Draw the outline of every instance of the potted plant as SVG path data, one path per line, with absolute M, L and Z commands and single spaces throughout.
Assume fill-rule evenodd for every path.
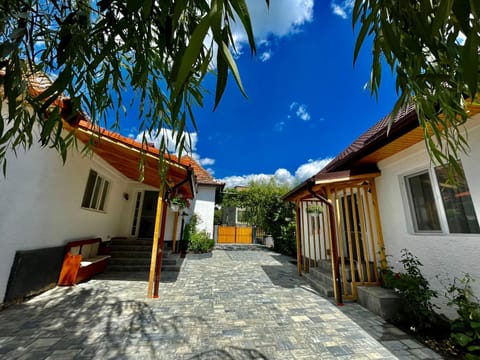
M 190 205 L 189 199 L 186 198 L 183 194 L 177 193 L 172 195 L 168 201 L 170 209 L 175 212 L 177 212 L 181 210 L 182 209 L 189 207 Z

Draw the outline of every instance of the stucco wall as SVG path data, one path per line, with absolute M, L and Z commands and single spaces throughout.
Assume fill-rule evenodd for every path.
M 99 236 L 106 240 L 113 236 L 127 235 L 132 221 L 126 221 L 126 214 L 130 214 L 134 202 L 131 196 L 127 202 L 122 194 L 129 191 L 131 181 L 117 173 L 107 164 L 97 157 L 90 159 L 72 151 L 65 165 L 56 151 L 48 148 L 42 149 L 37 145 L 27 152 L 20 151 L 17 158 L 12 154 L 8 155 L 7 177 L 0 180 L 0 301 L 3 301 L 10 270 L 16 251 L 42 248 L 61 245 L 71 240 Z M 105 213 L 81 208 L 81 203 L 90 169 L 94 170 L 110 181 L 110 188 L 105 207 Z
M 215 197 L 216 187 L 212 186 L 208 186 L 198 185 L 198 193 L 196 194 L 196 198 L 193 205 L 194 213 L 198 215 L 199 219 L 197 226 L 197 230 L 200 231 L 204 230 L 208 233 L 211 238 L 213 238 L 214 230 L 214 219 L 215 201 Z
M 449 283 L 445 278 L 463 277 L 464 273 L 468 273 L 478 280 L 474 284 L 475 292 L 480 296 L 480 234 L 414 234 L 407 200 L 404 182 L 404 176 L 432 166 L 423 141 L 383 161 L 378 164 L 382 175 L 376 179 L 380 213 L 386 252 L 390 257 L 388 263 L 398 269 L 402 268 L 398 262 L 401 250 L 406 248 L 419 258 L 423 265 L 422 271 L 433 287 L 443 294 L 446 290 L 437 277 L 444 278 L 443 282 Z M 468 137 L 471 150 L 468 155 L 461 156 L 462 162 L 474 204 L 477 217 L 480 223 L 480 115 L 468 123 L 469 128 Z M 445 311 L 446 299 L 439 299 L 439 302 Z

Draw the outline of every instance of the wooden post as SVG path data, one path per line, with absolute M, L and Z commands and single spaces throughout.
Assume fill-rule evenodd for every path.
M 153 298 L 153 289 L 155 277 L 155 273 L 157 258 L 158 247 L 159 233 L 161 221 L 161 217 L 163 216 L 164 189 L 164 185 L 162 182 L 159 192 L 156 211 L 154 232 L 152 248 L 150 270 L 149 277 L 149 281 L 147 293 L 147 298 Z
M 176 253 L 176 246 L 177 230 L 178 226 L 179 212 L 175 212 L 174 219 L 173 237 L 172 242 L 172 253 Z
M 297 258 L 297 270 L 299 275 L 301 275 L 301 250 L 302 252 L 301 245 L 301 233 L 300 235 L 301 227 L 301 220 L 300 215 L 301 217 L 300 210 L 300 201 L 297 200 L 295 203 L 296 217 L 296 238 Z
M 163 253 L 165 234 L 166 215 L 167 211 L 167 202 L 163 202 L 162 216 L 161 223 L 159 242 L 157 254 L 155 274 L 155 278 L 154 291 L 153 298 L 158 298 L 159 285 L 160 279 L 161 268 L 163 259 Z
M 368 223 L 369 231 L 370 245 L 372 249 L 374 266 L 374 271 L 376 283 L 377 282 L 381 281 L 380 280 L 377 267 L 378 266 L 377 261 L 377 256 L 375 243 L 374 238 L 374 231 L 372 221 L 372 214 L 370 208 L 370 200 L 369 193 L 368 189 L 365 193 L 365 200 L 366 208 Z M 368 181 L 371 182 L 372 180 Z
M 361 237 L 363 248 L 364 254 L 364 258 L 366 265 L 366 273 L 368 282 L 372 282 L 372 276 L 370 266 L 370 257 L 368 244 L 368 240 L 366 230 L 365 217 L 364 196 L 366 196 L 365 188 L 363 187 L 357 187 L 358 201 L 360 222 L 361 228 Z M 373 251 L 376 249 L 372 249 Z
M 347 197 L 347 192 L 345 188 L 343 191 L 343 199 L 344 215 L 346 222 L 346 229 L 347 233 L 346 236 L 348 248 L 349 261 L 350 267 L 351 287 L 352 295 L 356 300 L 356 281 L 355 266 L 353 254 L 353 240 L 351 234 L 350 212 L 349 209 Z M 350 193 L 351 197 L 353 195 Z
M 311 244 L 312 242 L 310 225 L 311 217 L 308 212 L 308 207 L 310 202 L 308 202 L 307 204 L 306 211 L 307 225 L 307 229 L 308 249 L 308 267 L 307 271 L 309 272 L 310 270 L 312 257 L 311 250 Z
M 375 183 L 374 179 L 370 182 L 371 188 L 372 200 L 375 219 L 375 224 L 377 235 L 377 242 L 380 249 L 380 261 L 382 270 L 386 270 L 387 268 L 386 258 L 385 251 L 383 236 L 378 206 L 378 201 L 376 191 Z

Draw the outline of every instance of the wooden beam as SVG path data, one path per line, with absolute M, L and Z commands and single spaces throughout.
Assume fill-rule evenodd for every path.
M 157 260 L 158 244 L 161 219 L 163 211 L 164 193 L 165 193 L 164 184 L 162 184 L 159 190 L 159 194 L 157 200 L 157 205 L 155 219 L 155 223 L 153 240 L 151 258 L 151 259 L 148 288 L 147 293 L 147 298 L 153 298 L 153 291 L 155 276 L 156 264 Z
M 165 234 L 166 221 L 167 209 L 167 203 L 165 200 L 163 203 L 161 225 L 160 231 L 159 242 L 156 261 L 155 276 L 154 291 L 153 298 L 158 298 L 159 285 L 160 279 L 161 270 L 163 258 L 163 253 Z
M 375 222 L 377 234 L 377 243 L 379 247 L 380 257 L 380 262 L 382 270 L 386 270 L 387 266 L 383 234 L 380 217 L 378 205 L 378 201 L 376 191 L 375 183 L 372 179 L 371 184 L 371 189 L 373 208 L 375 218 Z
M 300 205 L 300 201 L 297 200 L 295 203 L 296 219 L 296 238 L 297 258 L 297 270 L 299 275 L 301 275 L 301 245 L 301 233 L 300 235 L 301 227 L 301 218 Z
M 174 219 L 173 237 L 172 242 L 172 253 L 175 253 L 176 251 L 176 242 L 178 225 L 179 215 L 179 211 L 175 212 Z

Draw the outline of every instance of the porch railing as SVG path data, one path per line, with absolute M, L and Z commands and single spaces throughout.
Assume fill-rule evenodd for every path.
M 334 221 L 337 239 L 336 243 L 339 263 L 341 284 L 343 298 L 353 300 L 357 298 L 357 285 L 378 285 L 380 281 L 379 267 L 384 256 L 383 251 L 383 242 L 378 211 L 375 189 L 373 181 L 364 181 L 359 184 L 349 184 L 342 186 L 330 186 L 322 189 L 333 206 Z M 317 267 L 320 261 L 332 261 L 332 231 L 327 205 L 313 198 L 300 201 L 299 216 L 300 234 L 299 238 L 301 255 L 299 256 L 300 264 L 299 268 L 304 272 L 309 272 L 311 267 Z

